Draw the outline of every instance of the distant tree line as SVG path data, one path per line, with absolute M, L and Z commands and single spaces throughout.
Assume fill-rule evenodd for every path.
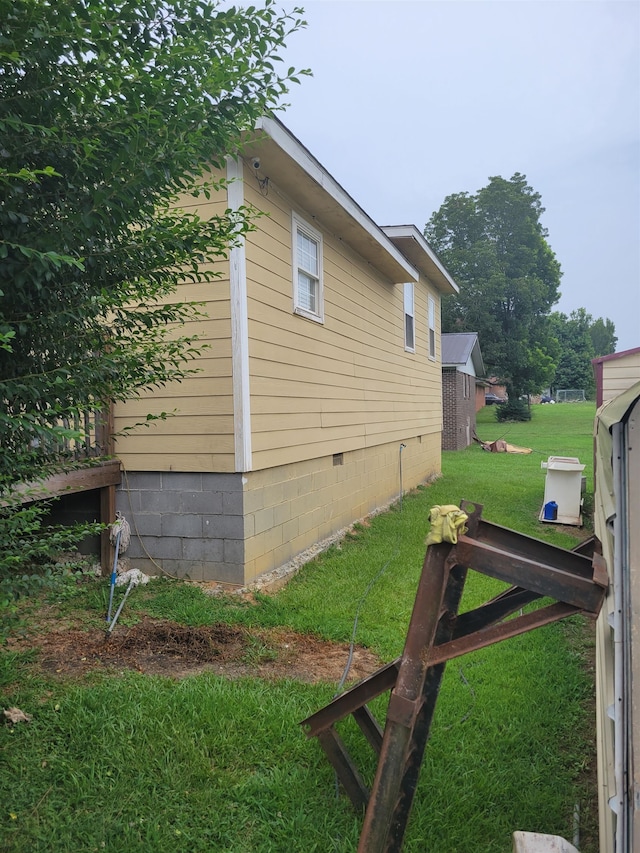
M 443 298 L 442 329 L 445 333 L 471 331 L 478 333 L 487 372 L 505 384 L 511 401 L 527 394 L 536 394 L 546 387 L 583 389 L 589 394 L 593 393 L 592 358 L 614 352 L 617 341 L 614 324 L 608 319 L 595 319 L 582 308 L 567 315 L 552 311 L 560 296 L 561 267 L 547 240 L 548 233 L 539 220 L 544 211 L 540 195 L 530 187 L 524 174 L 516 173 L 509 179 L 491 177 L 487 186 L 472 194 L 464 192 L 448 196 L 426 225 L 425 236 L 458 284 L 460 293 Z
M 551 389 L 566 388 L 584 389 L 588 398 L 594 397 L 595 385 L 591 359 L 615 352 L 617 341 L 614 324 L 611 320 L 599 318 L 595 320 L 583 307 L 571 312 L 568 318 L 564 313 L 554 312 L 549 316 L 559 349 L 554 377 L 550 384 Z

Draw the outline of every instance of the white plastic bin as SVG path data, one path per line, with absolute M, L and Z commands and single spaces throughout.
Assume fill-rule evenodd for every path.
M 550 456 L 547 461 L 541 463 L 541 467 L 547 470 L 543 504 L 539 520 L 554 523 L 578 526 L 582 525 L 581 509 L 582 505 L 582 482 L 585 465 L 580 463 L 579 459 L 575 457 L 568 457 Z M 555 518 L 545 518 L 544 507 L 551 502 L 555 502 L 557 506 L 557 514 Z

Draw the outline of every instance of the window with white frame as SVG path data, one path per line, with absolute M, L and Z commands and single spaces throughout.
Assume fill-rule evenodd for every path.
M 405 339 L 405 350 L 415 353 L 415 327 L 414 304 L 414 283 L 404 283 L 404 317 Z
M 292 220 L 293 288 L 294 312 L 317 322 L 323 322 L 323 303 L 322 270 L 323 243 L 321 234 L 296 214 L 293 214 Z
M 434 359 L 436 358 L 436 306 L 435 299 L 429 295 L 428 298 L 428 318 L 429 340 L 429 358 Z

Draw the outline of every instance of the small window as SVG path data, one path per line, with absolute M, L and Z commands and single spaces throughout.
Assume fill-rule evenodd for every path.
M 317 322 L 323 322 L 322 263 L 323 246 L 321 234 L 294 213 L 292 220 L 293 252 L 293 290 L 294 312 Z
M 405 350 L 415 352 L 415 329 L 414 306 L 414 283 L 404 283 L 404 316 L 405 338 Z
M 432 360 L 436 358 L 436 324 L 435 315 L 436 307 L 434 298 L 431 296 L 428 297 L 428 316 L 429 338 L 429 356 Z

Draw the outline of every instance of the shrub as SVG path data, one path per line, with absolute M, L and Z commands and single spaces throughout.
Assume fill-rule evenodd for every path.
M 510 400 L 505 404 L 496 407 L 496 418 L 499 422 L 512 421 L 522 422 L 531 420 L 531 409 L 527 402 L 519 399 Z
M 103 526 L 99 524 L 77 524 L 70 527 L 49 526 L 42 522 L 49 509 L 49 501 L 35 504 L 3 506 L 0 510 L 0 586 L 0 642 L 17 616 L 16 602 L 19 598 L 45 586 L 53 585 L 62 575 L 81 567 L 74 560 L 61 562 L 58 556 L 63 552 L 75 548 L 85 536 L 99 532 Z

